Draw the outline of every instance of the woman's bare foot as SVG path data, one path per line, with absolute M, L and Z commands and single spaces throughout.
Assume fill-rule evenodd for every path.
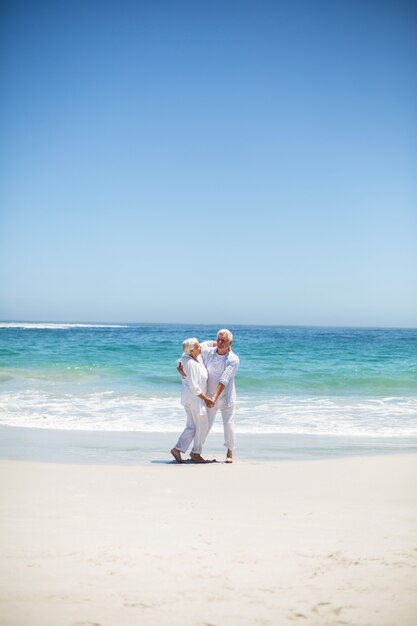
M 176 448 L 175 447 L 170 451 L 173 456 L 178 463 L 184 463 L 184 460 L 182 459 L 180 451 Z
M 227 463 L 233 463 L 233 454 L 232 450 L 228 449 L 225 461 Z
M 191 460 L 196 463 L 207 463 L 207 462 L 200 454 L 196 453 L 191 453 L 190 456 Z

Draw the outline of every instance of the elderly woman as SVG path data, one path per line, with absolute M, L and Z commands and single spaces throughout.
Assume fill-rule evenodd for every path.
M 206 407 L 211 407 L 215 404 L 206 394 L 208 377 L 206 368 L 201 357 L 201 346 L 196 338 L 189 338 L 183 342 L 182 348 L 185 355 L 183 365 L 186 376 L 182 381 L 181 401 L 183 405 L 187 416 L 186 425 L 171 453 L 179 463 L 184 463 L 180 453 L 185 453 L 194 438 L 194 444 L 190 456 L 193 461 L 199 463 L 207 462 L 201 455 L 202 449 L 209 427 Z

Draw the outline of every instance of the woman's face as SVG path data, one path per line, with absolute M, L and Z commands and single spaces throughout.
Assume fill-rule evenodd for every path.
M 201 345 L 198 343 L 197 342 L 192 350 L 191 349 L 189 354 L 194 358 L 197 358 L 201 353 Z

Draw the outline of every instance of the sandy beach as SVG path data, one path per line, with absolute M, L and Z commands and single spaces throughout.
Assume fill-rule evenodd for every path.
M 130 625 L 245 626 L 272 624 L 414 626 L 417 621 L 417 502 L 415 485 L 417 454 L 298 461 L 221 463 L 202 466 L 161 463 L 128 466 L 64 464 L 10 460 L 0 460 L 1 491 L 1 573 L 0 620 L 2 626 L 115 626 Z

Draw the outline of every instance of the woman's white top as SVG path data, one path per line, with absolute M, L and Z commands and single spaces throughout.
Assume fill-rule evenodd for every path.
M 189 356 L 183 355 L 181 362 L 186 375 L 182 380 L 181 403 L 184 405 L 192 405 L 196 408 L 201 408 L 201 413 L 205 413 L 205 409 L 206 405 L 202 399 L 197 396 L 202 393 L 206 394 L 207 390 L 207 386 L 208 374 L 202 358 L 198 356 L 197 360 Z

